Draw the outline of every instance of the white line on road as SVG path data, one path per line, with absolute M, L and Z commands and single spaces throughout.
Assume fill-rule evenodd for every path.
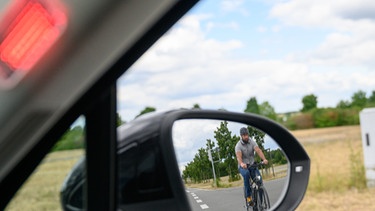
M 209 208 L 208 205 L 204 204 L 199 206 L 203 209 L 208 209 Z
M 203 201 L 199 199 L 199 198 L 196 194 L 189 191 L 186 192 L 189 192 L 194 199 L 195 199 L 198 204 L 203 202 Z M 201 206 L 200 204 L 201 209 L 207 209 L 210 207 L 206 204 L 202 204 Z

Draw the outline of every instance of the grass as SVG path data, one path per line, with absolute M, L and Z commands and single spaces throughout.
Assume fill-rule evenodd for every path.
M 340 135 L 340 131 L 337 137 L 331 134 L 330 134 L 326 140 L 312 141 L 305 141 L 304 136 L 300 137 L 296 136 L 301 141 L 309 155 L 311 160 L 311 165 L 310 178 L 308 190 L 312 192 L 317 193 L 329 191 L 342 192 L 349 190 L 356 189 L 361 190 L 366 188 L 366 182 L 363 161 L 362 145 L 359 127 L 355 126 L 356 127 L 343 127 Z M 346 130 L 347 134 L 354 134 L 351 136 L 347 136 L 341 139 L 342 134 Z M 331 128 L 337 132 L 337 128 Z M 325 129 L 327 134 L 330 130 Z
M 11 201 L 6 210 L 18 211 L 22 210 L 35 211 L 48 211 L 61 210 L 59 194 L 62 183 L 67 175 L 83 153 L 83 150 L 72 150 L 68 151 L 63 151 L 50 153 L 43 161 L 17 193 L 15 198 Z
M 375 204 L 372 199 L 375 194 L 375 188 L 366 188 L 365 170 L 363 164 L 363 156 L 361 136 L 359 126 L 345 126 L 339 127 L 292 131 L 292 133 L 301 143 L 309 155 L 311 160 L 311 165 L 309 183 L 304 199 L 297 209 L 302 211 L 327 210 L 375 210 Z M 189 187 L 208 189 L 212 189 L 211 183 L 205 184 L 186 184 Z M 228 186 L 234 187 L 243 186 L 242 180 L 231 183 L 224 179 L 220 182 Z
M 371 200 L 375 194 L 375 188 L 366 189 L 366 181 L 363 163 L 363 154 L 360 130 L 360 126 L 347 126 L 341 127 L 295 131 L 293 133 L 302 144 L 309 155 L 311 160 L 311 168 L 308 188 L 304 198 L 297 210 L 375 210 L 375 203 Z
M 311 170 L 309 184 L 304 199 L 297 210 L 309 211 L 314 210 L 375 210 L 375 204 L 372 199 L 375 194 L 375 188 L 367 189 L 365 185 L 366 181 L 364 177 L 362 146 L 359 126 L 347 126 L 342 127 L 302 130 L 292 132 L 302 144 L 308 153 L 311 159 Z M 71 150 L 73 151 L 54 152 L 49 154 L 35 172 L 27 181 L 14 198 L 9 205 L 6 210 L 39 210 L 46 210 L 50 211 L 57 210 L 61 210 L 59 199 L 59 193 L 63 180 L 83 152 L 80 150 Z M 219 184 L 220 188 L 242 186 L 242 180 L 233 182 L 229 182 L 227 177 L 222 177 Z M 203 184 L 188 184 L 189 187 L 213 189 L 213 185 L 211 181 Z

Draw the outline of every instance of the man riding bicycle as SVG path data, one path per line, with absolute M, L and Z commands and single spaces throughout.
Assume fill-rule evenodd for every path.
M 265 157 L 262 151 L 258 146 L 256 142 L 250 139 L 248 129 L 244 127 L 240 129 L 240 134 L 241 138 L 238 142 L 235 147 L 235 151 L 238 163 L 238 167 L 239 171 L 243 178 L 244 182 L 245 191 L 247 202 L 252 205 L 250 182 L 249 183 L 250 176 L 254 180 L 255 176 L 260 174 L 258 168 L 247 168 L 254 163 L 254 156 L 256 152 L 262 160 L 264 164 L 268 164 L 268 160 Z

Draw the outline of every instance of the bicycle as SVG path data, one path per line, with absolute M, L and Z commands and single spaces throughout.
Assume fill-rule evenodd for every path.
M 266 190 L 261 181 L 261 175 L 259 174 L 260 175 L 256 175 L 254 180 L 250 178 L 250 187 L 252 190 L 252 195 L 251 193 L 253 205 L 251 205 L 247 202 L 246 195 L 246 191 L 244 186 L 244 190 L 245 206 L 247 211 L 248 211 L 252 210 L 250 209 L 251 207 L 253 211 L 261 211 L 265 210 L 270 209 L 270 203 L 268 194 Z M 261 163 L 255 163 L 251 165 L 250 166 L 249 163 L 247 168 L 257 168 L 258 170 L 258 166 L 263 165 L 262 161 Z M 254 171 L 258 174 L 259 171 Z

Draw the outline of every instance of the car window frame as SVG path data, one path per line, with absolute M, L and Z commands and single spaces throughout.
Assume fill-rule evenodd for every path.
M 111 165 L 109 170 L 105 167 L 107 171 L 104 180 L 97 185 L 94 177 L 88 181 L 87 188 L 91 190 L 87 195 L 87 208 L 98 209 L 99 206 L 103 210 L 115 210 L 117 206 L 116 198 L 103 200 L 97 200 L 97 194 L 106 191 L 116 194 L 115 181 L 111 181 L 116 175 L 116 151 L 112 149 L 115 147 L 116 133 L 112 128 L 116 128 L 116 111 L 115 99 L 116 87 L 116 81 L 121 76 L 166 32 L 185 14 L 199 1 L 197 0 L 179 0 L 148 29 L 133 45 L 120 56 L 117 60 L 102 76 L 92 83 L 91 87 L 69 108 L 66 111 L 59 119 L 37 142 L 20 160 L 0 181 L 0 190 L 7 190 L 0 193 L 0 210 L 5 209 L 8 204 L 22 185 L 33 172 L 45 156 L 52 148 L 57 141 L 77 118 L 82 114 L 86 114 L 86 123 L 89 128 L 98 128 L 101 130 L 88 129 L 87 140 L 88 146 L 87 153 L 88 157 L 87 161 L 88 166 L 87 171 L 88 178 L 89 178 L 104 169 L 89 167 L 96 161 L 100 160 Z M 95 134 L 100 134 L 102 140 L 106 137 L 111 137 L 108 143 L 99 143 L 91 140 Z M 95 111 L 101 108 L 105 110 L 100 116 L 96 116 Z M 106 149 L 103 151 L 100 144 L 103 144 Z

